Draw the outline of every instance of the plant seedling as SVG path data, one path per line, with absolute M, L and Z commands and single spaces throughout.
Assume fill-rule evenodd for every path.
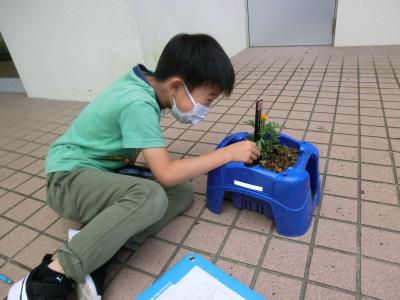
M 280 124 L 273 122 L 268 122 L 268 114 L 261 114 L 262 104 L 262 100 L 258 100 L 256 104 L 255 120 L 248 120 L 243 123 L 254 127 L 254 134 L 250 135 L 249 139 L 253 140 L 257 145 L 260 152 L 259 160 L 254 162 L 253 165 L 258 164 L 265 168 L 273 170 L 277 172 L 281 172 L 287 168 L 294 165 L 297 160 L 298 152 L 295 148 L 290 148 L 284 145 L 279 144 L 279 141 L 277 129 L 280 128 Z

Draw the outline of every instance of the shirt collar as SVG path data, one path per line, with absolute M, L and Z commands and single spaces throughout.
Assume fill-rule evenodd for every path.
M 145 75 L 153 75 L 153 72 L 149 70 L 143 65 L 141 64 L 139 64 L 133 67 L 133 71 L 136 75 L 150 86 L 151 86 L 147 79 L 146 79 Z M 155 98 L 159 107 L 162 112 L 164 109 L 161 104 L 160 100 L 155 92 Z

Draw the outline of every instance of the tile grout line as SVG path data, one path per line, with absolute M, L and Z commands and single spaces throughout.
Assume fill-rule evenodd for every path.
M 394 152 L 392 146 L 391 141 L 391 137 L 389 131 L 387 122 L 385 109 L 384 102 L 381 92 L 378 75 L 376 70 L 375 59 L 374 61 L 375 73 L 376 77 L 377 75 L 379 96 L 382 107 L 384 120 L 385 124 L 386 132 L 388 138 L 388 142 L 390 153 L 391 161 L 393 169 L 394 182 L 397 187 L 396 190 L 397 190 L 398 202 L 400 207 L 400 183 L 398 178 L 400 178 L 400 173 L 398 174 L 397 175 L 397 171 L 393 153 Z M 400 90 L 400 81 L 394 69 L 392 62 L 390 58 L 390 55 L 388 55 L 388 60 L 391 68 L 392 74 L 394 77 L 396 81 L 399 88 Z M 400 171 L 400 167 L 399 165 L 399 169 Z
M 356 246 L 357 255 L 356 256 L 356 300 L 361 299 L 362 292 L 361 289 L 361 256 L 362 252 L 361 248 L 362 242 L 361 243 L 362 228 L 361 224 L 362 212 L 362 203 L 361 199 L 362 187 L 362 155 L 361 126 L 361 89 L 360 85 L 361 81 L 360 78 L 361 74 L 360 63 L 360 57 L 359 48 L 357 48 L 357 74 L 358 106 L 358 136 L 357 140 L 358 148 L 357 152 L 358 156 L 357 177 L 357 207 Z
M 271 226 L 268 234 L 258 262 L 250 285 L 251 288 L 254 288 L 258 278 L 260 270 L 261 270 L 264 259 L 273 236 L 273 231 L 275 227 L 274 222 Z M 288 79 L 287 79 L 286 83 L 282 88 L 279 93 L 276 97 L 271 106 L 267 111 L 269 112 L 286 87 L 289 82 L 293 77 L 296 73 L 299 68 L 304 62 L 307 57 L 307 53 L 306 53 L 298 63 L 296 67 L 292 72 Z M 295 105 L 297 99 L 300 94 L 302 89 L 310 74 L 312 70 L 314 65 L 318 58 L 318 56 L 316 56 L 307 74 L 303 80 L 304 80 L 298 92 L 297 96 L 295 96 L 294 100 L 291 106 L 291 108 Z M 285 122 L 281 126 L 281 131 L 283 127 L 286 121 Z M 288 109 L 290 114 L 291 109 Z M 286 118 L 285 120 L 287 120 L 287 116 Z
M 320 198 L 320 203 L 316 209 L 314 219 L 314 225 L 312 229 L 312 232 L 307 259 L 300 294 L 300 299 L 305 299 L 309 278 L 310 269 L 313 256 L 314 252 L 315 242 L 319 219 L 322 203 L 324 196 L 324 190 L 327 176 L 324 175 L 322 179 L 321 185 Z M 337 63 L 337 57 L 340 57 L 341 64 L 339 76 L 338 81 L 338 88 L 337 90 L 335 107 L 333 115 L 332 126 L 328 145 L 325 165 L 324 172 L 326 175 L 328 168 L 331 148 L 334 134 L 335 124 L 336 115 L 338 106 L 339 94 L 343 72 L 344 63 L 345 55 L 344 53 L 337 54 L 333 51 L 330 55 L 326 65 L 326 67 L 316 98 L 320 95 L 322 85 L 327 74 L 332 61 L 336 67 Z

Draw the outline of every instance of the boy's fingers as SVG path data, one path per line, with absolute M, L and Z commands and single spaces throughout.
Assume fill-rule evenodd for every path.
M 260 150 L 259 152 L 258 148 L 252 150 L 252 154 L 256 155 L 258 158 L 260 155 Z

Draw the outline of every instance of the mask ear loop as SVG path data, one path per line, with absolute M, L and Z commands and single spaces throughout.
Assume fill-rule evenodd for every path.
M 186 93 L 193 104 L 194 105 L 196 105 L 197 102 L 194 101 L 193 97 L 189 91 L 185 83 L 184 84 L 183 82 Z
M 189 98 L 195 107 L 197 105 L 203 108 L 209 109 L 208 107 L 203 105 L 198 102 L 196 102 L 191 94 L 188 89 L 185 83 L 184 82 L 184 87 L 186 92 L 189 97 Z

